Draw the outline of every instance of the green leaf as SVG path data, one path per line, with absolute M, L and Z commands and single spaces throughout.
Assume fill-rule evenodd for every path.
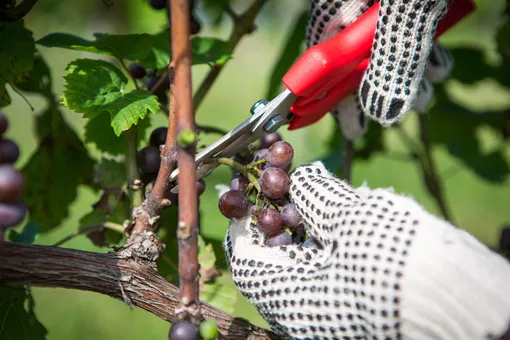
M 112 126 L 115 133 L 118 136 L 124 131 L 128 130 L 133 125 L 137 125 L 140 119 L 144 119 L 149 111 L 155 114 L 159 111 L 160 107 L 157 97 L 150 92 L 146 90 L 137 89 L 128 93 L 109 105 L 107 109 L 112 116 L 111 126 Z
M 126 93 L 124 91 L 128 80 L 121 71 L 113 65 L 101 60 L 79 59 L 70 63 L 67 68 L 69 74 L 64 77 L 66 81 L 63 102 L 67 107 L 79 113 L 83 113 L 85 118 L 93 118 L 107 111 L 111 117 L 111 125 L 116 135 L 118 136 L 133 125 L 137 125 L 139 120 L 145 118 L 148 112 L 157 113 L 160 107 L 157 97 L 148 91 L 139 89 Z
M 70 63 L 66 69 L 70 73 L 64 77 L 66 83 L 63 98 L 64 105 L 73 110 L 79 113 L 83 113 L 85 118 L 92 118 L 105 111 L 105 106 L 113 102 L 121 97 L 128 80 L 124 74 L 116 67 L 110 63 L 102 60 L 83 59 L 79 59 Z
M 430 139 L 432 143 L 446 146 L 447 151 L 475 173 L 482 178 L 490 182 L 499 183 L 505 180 L 510 173 L 510 166 L 507 161 L 502 150 L 494 150 L 487 152 L 483 152 L 481 143 L 477 138 L 477 130 L 484 125 L 489 126 L 493 128 L 497 126 L 502 127 L 504 120 L 504 115 L 497 113 L 490 112 L 482 113 L 476 113 L 469 110 L 454 103 L 448 96 L 445 91 L 443 86 L 438 86 L 435 91 L 436 101 L 434 105 L 429 111 L 429 119 L 428 119 Z
M 46 47 L 54 47 L 87 52 L 102 54 L 113 56 L 113 53 L 109 51 L 105 51 L 95 47 L 93 42 L 79 37 L 71 34 L 61 33 L 51 33 L 36 41 L 37 44 Z
M 125 163 L 103 157 L 100 163 L 96 167 L 95 175 L 95 180 L 99 185 L 102 189 L 117 188 L 122 188 L 126 182 L 126 172 Z
M 124 137 L 116 135 L 111 127 L 111 121 L 110 116 L 106 114 L 102 114 L 92 119 L 88 120 L 85 126 L 85 142 L 95 144 L 96 147 L 103 152 L 115 155 L 123 154 L 125 150 L 124 141 Z M 150 127 L 150 116 L 146 116 L 143 120 L 139 121 L 137 131 L 138 143 L 144 141 L 149 127 Z
M 42 340 L 46 339 L 47 331 L 43 325 L 38 321 L 33 311 L 34 302 L 31 296 L 23 286 L 0 286 L 0 338 L 4 340 Z M 28 309 L 25 308 L 25 302 L 28 302 Z
M 12 232 L 9 236 L 9 241 L 18 243 L 31 244 L 35 241 L 36 238 L 39 234 L 41 230 L 40 226 L 32 222 L 28 222 L 24 227 L 20 234 L 13 230 L 9 230 Z
M 497 45 L 498 52 L 507 58 L 510 58 L 510 19 L 507 18 L 507 20 L 505 24 L 500 28 L 496 37 Z
M 59 225 L 61 221 L 67 217 L 69 212 L 69 205 L 76 199 L 78 185 L 83 184 L 91 185 L 93 181 L 93 162 L 83 144 L 74 131 L 67 125 L 58 109 L 52 107 L 36 118 L 36 125 L 39 142 L 38 147 L 22 171 L 25 177 L 25 190 L 24 199 L 28 206 L 30 213 L 30 220 L 41 226 L 44 232 Z
M 237 297 L 236 289 L 229 280 L 228 276 L 225 272 L 221 272 L 221 274 L 206 282 L 201 282 L 205 279 L 203 274 L 201 279 L 200 290 L 200 296 L 202 300 L 228 313 L 232 313 L 234 311 Z M 198 256 L 198 260 L 200 264 L 200 273 L 206 273 L 211 270 L 216 271 L 216 256 L 212 244 L 207 244 L 201 236 L 199 236 L 198 241 L 199 252 Z
M 199 235 L 198 240 L 198 245 L 199 249 L 198 260 L 202 268 L 210 268 L 214 266 L 216 261 L 216 257 L 212 244 L 206 244 L 206 243 L 203 238 Z
M 47 64 L 44 59 L 40 55 L 36 55 L 35 58 L 33 67 L 28 74 L 23 75 L 15 84 L 17 88 L 26 92 L 39 93 L 53 100 L 52 89 L 52 82 L 49 68 Z
M 167 67 L 170 59 L 170 46 L 168 28 L 155 35 L 143 34 L 111 35 L 113 34 L 94 34 L 96 40 L 90 41 L 74 35 L 62 33 L 52 33 L 40 39 L 36 43 L 42 46 L 48 47 L 63 48 L 72 50 L 83 51 L 125 59 L 133 61 L 138 61 L 147 68 L 154 68 L 160 70 Z
M 127 197 L 122 190 L 108 190 L 104 191 L 99 201 L 94 204 L 92 210 L 81 218 L 79 222 L 79 230 L 82 231 L 91 227 L 92 226 L 98 226 L 106 222 L 111 222 L 122 225 L 124 221 L 130 217 L 130 206 Z M 97 246 L 104 247 L 114 245 L 118 245 L 123 238 L 124 235 L 114 230 L 105 228 L 86 235 Z
M 151 48 L 146 51 L 148 52 L 147 56 L 138 60 L 141 64 L 147 68 L 152 69 L 156 69 L 159 71 L 166 70 L 170 61 L 170 43 L 169 30 L 166 28 L 159 33 L 151 36 Z
M 10 104 L 10 99 L 5 87 L 6 83 L 14 83 L 20 80 L 30 71 L 33 66 L 34 62 L 35 45 L 34 40 L 30 31 L 24 28 L 24 24 L 23 19 L 15 22 L 0 22 L 0 107 Z
M 232 50 L 231 46 L 227 42 L 214 38 L 195 37 L 191 40 L 192 56 L 192 62 L 194 65 L 199 64 L 223 64 L 232 57 Z
M 276 97 L 282 85 L 282 78 L 292 65 L 300 54 L 301 45 L 305 38 L 306 27 L 308 20 L 308 11 L 303 11 L 299 17 L 286 40 L 286 44 L 282 49 L 279 57 L 273 68 L 269 82 L 268 90 L 266 94 L 266 98 L 271 99 Z
M 222 272 L 222 275 L 214 279 L 214 281 L 203 284 L 200 287 L 200 299 L 225 312 L 230 314 L 234 312 L 237 299 L 237 289 L 232 283 L 229 277 L 227 272 Z

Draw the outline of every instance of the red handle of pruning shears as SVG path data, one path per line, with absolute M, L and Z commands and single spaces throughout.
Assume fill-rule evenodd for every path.
M 290 122 L 289 131 L 309 125 L 319 120 L 346 96 L 355 92 L 359 86 L 364 73 L 369 63 L 369 59 L 376 29 L 380 4 L 376 3 L 354 22 L 330 40 L 311 47 L 299 58 L 282 79 L 287 88 L 293 93 L 299 97 L 290 109 L 294 116 Z M 474 0 L 455 0 L 449 7 L 448 11 L 438 25 L 435 37 L 437 38 L 446 31 L 475 10 Z

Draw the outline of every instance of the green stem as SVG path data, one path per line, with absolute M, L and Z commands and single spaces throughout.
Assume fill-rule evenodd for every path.
M 134 186 L 135 182 L 140 180 L 140 176 L 139 176 L 136 158 L 137 158 L 137 131 L 136 126 L 132 126 L 131 128 L 124 133 L 125 145 L 126 173 L 128 185 L 128 191 L 132 207 L 136 207 L 140 205 L 143 201 L 143 195 L 142 190 L 138 186 Z
M 259 182 L 259 181 L 254 175 L 250 173 L 246 167 L 239 163 L 231 159 L 227 158 L 220 158 L 216 161 L 220 164 L 226 165 L 238 171 L 249 180 L 249 181 L 257 190 L 259 193 L 261 190 Z

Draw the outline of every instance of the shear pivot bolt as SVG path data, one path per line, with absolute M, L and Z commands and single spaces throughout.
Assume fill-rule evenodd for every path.
M 251 107 L 250 111 L 252 115 L 257 113 L 259 110 L 263 109 L 268 102 L 267 100 L 263 99 L 262 99 L 258 101 Z

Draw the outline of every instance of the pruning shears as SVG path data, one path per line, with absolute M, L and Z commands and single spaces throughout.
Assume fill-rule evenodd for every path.
M 196 156 L 197 178 L 203 178 L 218 166 L 216 159 L 224 157 L 230 158 L 267 133 L 275 132 L 283 125 L 289 125 L 289 130 L 294 130 L 313 124 L 319 120 L 345 97 L 355 92 L 359 86 L 364 73 L 369 64 L 371 49 L 376 29 L 380 4 L 377 2 L 355 21 L 330 40 L 316 45 L 307 50 L 294 64 L 283 77 L 282 81 L 286 87 L 284 91 L 269 102 L 265 100 L 259 100 L 251 108 L 252 116 L 202 151 Z M 474 0 L 455 0 L 450 5 L 448 11 L 439 23 L 435 35 L 436 39 L 441 35 L 475 10 Z M 177 183 L 178 168 L 169 177 L 170 183 Z M 178 191 L 176 187 L 171 191 Z

